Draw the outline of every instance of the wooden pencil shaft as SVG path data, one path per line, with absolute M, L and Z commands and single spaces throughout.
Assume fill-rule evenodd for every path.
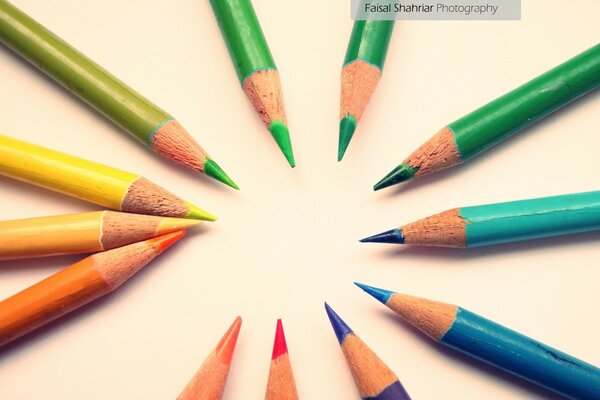
M 134 136 L 147 146 L 151 145 L 150 136 L 159 126 L 172 118 L 171 116 L 122 82 L 21 11 L 4 0 L 0 0 L 0 41 L 6 45 L 82 99 Z
M 250 0 L 210 0 L 211 4 L 229 51 L 239 79 L 241 83 L 253 73 L 262 70 L 277 69 L 253 7 Z
M 467 115 L 448 125 L 454 134 L 457 148 L 462 160 L 467 160 L 506 138 L 539 120 L 549 114 L 582 96 L 600 85 L 600 43 L 516 89 L 504 95 Z
M 0 347 L 38 328 L 111 291 L 111 288 L 99 273 L 91 267 L 89 258 L 51 276 L 5 300 L 0 303 Z

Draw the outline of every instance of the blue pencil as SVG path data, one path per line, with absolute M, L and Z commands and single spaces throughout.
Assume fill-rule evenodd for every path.
M 445 345 L 568 398 L 582 400 L 600 400 L 600 369 L 562 352 L 462 308 L 457 306 L 415 297 L 357 283 L 355 284 L 378 300 L 435 341 Z
M 363 242 L 410 244 L 431 246 L 467 248 L 563 235 L 600 230 L 600 191 L 588 192 L 468 207 L 455 208 L 361 240 Z
M 326 311 L 352 374 L 357 387 L 363 400 L 410 400 L 409 396 L 395 374 L 359 337 L 355 335 L 351 328 L 337 315 L 329 305 L 325 303 Z

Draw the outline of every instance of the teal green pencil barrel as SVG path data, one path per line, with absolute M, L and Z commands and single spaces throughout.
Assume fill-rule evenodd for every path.
M 239 80 L 245 92 L 265 124 L 290 165 L 294 168 L 295 162 L 285 112 L 280 80 L 277 68 L 258 20 L 257 16 L 250 0 L 210 0 L 211 4 L 227 46 Z
M 0 0 L 0 41 L 103 114 L 156 153 L 189 168 L 202 172 L 233 187 L 238 188 L 225 173 L 191 137 L 173 117 L 128 86 L 27 15 L 4 0 Z
M 338 161 L 341 161 L 355 132 L 356 128 L 381 77 L 395 21 L 365 20 L 356 20 L 350 38 L 342 70 L 339 135 L 338 146 Z
M 375 191 L 406 180 L 441 170 L 461 163 L 472 158 L 498 143 L 538 121 L 553 112 L 600 86 L 600 43 L 549 71 L 450 124 L 418 149 L 400 165 L 375 185 Z

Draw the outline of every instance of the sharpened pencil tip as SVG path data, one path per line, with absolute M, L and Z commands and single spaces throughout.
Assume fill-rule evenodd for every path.
M 340 120 L 339 132 L 338 153 L 338 162 L 342 160 L 344 156 L 348 146 L 353 136 L 356 129 L 356 120 L 354 116 L 348 114 Z
M 407 164 L 401 164 L 395 168 L 376 184 L 375 184 L 373 188 L 375 191 L 412 179 L 415 175 L 419 168 L 417 167 L 413 167 Z
M 177 230 L 188 229 L 198 225 L 202 223 L 202 221 L 193 219 L 175 218 L 162 218 L 159 223 L 156 229 L 155 234 L 160 235 L 172 232 Z
M 361 239 L 360 242 L 365 243 L 381 243 L 400 244 L 404 244 L 405 240 L 402 234 L 402 229 L 393 229 L 365 238 Z
M 239 188 L 214 160 L 207 158 L 204 165 L 204 173 L 213 178 L 239 191 Z
M 272 356 L 272 360 L 276 359 L 282 355 L 288 353 L 287 345 L 284 330 L 283 331 L 282 319 L 277 320 L 276 330 L 273 349 Z
M 386 304 L 387 302 L 394 293 L 394 292 L 370 286 L 356 282 L 354 282 L 355 285 L 381 302 L 381 303 Z
M 208 212 L 198 207 L 193 204 L 186 201 L 185 203 L 188 208 L 188 212 L 186 216 L 186 218 L 196 219 L 201 220 L 210 221 L 212 222 L 217 220 L 217 217 L 216 217 Z
M 221 339 L 218 344 L 215 350 L 218 358 L 225 364 L 230 364 L 232 359 L 235 348 L 241 327 L 242 321 L 241 317 L 238 316 Z
M 344 341 L 344 339 L 348 334 L 353 333 L 352 329 L 348 326 L 332 308 L 325 301 L 325 309 L 335 334 L 340 344 Z
M 290 166 L 293 168 L 295 167 L 295 160 L 294 156 L 288 127 L 283 122 L 279 121 L 274 121 L 269 125 L 269 130 L 274 139 L 284 155 Z
M 148 243 L 161 253 L 178 241 L 185 235 L 185 230 L 180 230 L 175 232 L 174 232 L 152 238 L 147 240 L 147 244 Z

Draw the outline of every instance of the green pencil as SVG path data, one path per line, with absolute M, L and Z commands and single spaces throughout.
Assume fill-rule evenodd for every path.
M 340 117 L 338 155 L 338 161 L 342 160 L 350 141 L 354 134 L 356 127 L 364 112 L 381 77 L 384 64 L 394 26 L 394 21 L 366 20 L 357 20 L 354 25 L 348 46 L 342 70 L 341 83 Z
M 464 162 L 475 156 L 594 89 L 600 85 L 600 43 L 564 63 L 448 125 L 431 138 L 415 151 L 401 164 L 374 186 L 375 191 L 416 177 L 426 175 Z
M 27 15 L 6 1 L 0 0 L 0 41 L 96 109 L 159 155 L 190 168 L 204 173 L 228 185 L 237 189 L 236 185 L 206 152 L 173 117 L 132 89 Z
M 239 79 L 244 91 L 273 137 L 286 158 L 291 167 L 295 167 L 295 162 L 287 122 L 279 74 L 254 10 L 250 0 L 212 0 L 210 1 L 226 43 Z

